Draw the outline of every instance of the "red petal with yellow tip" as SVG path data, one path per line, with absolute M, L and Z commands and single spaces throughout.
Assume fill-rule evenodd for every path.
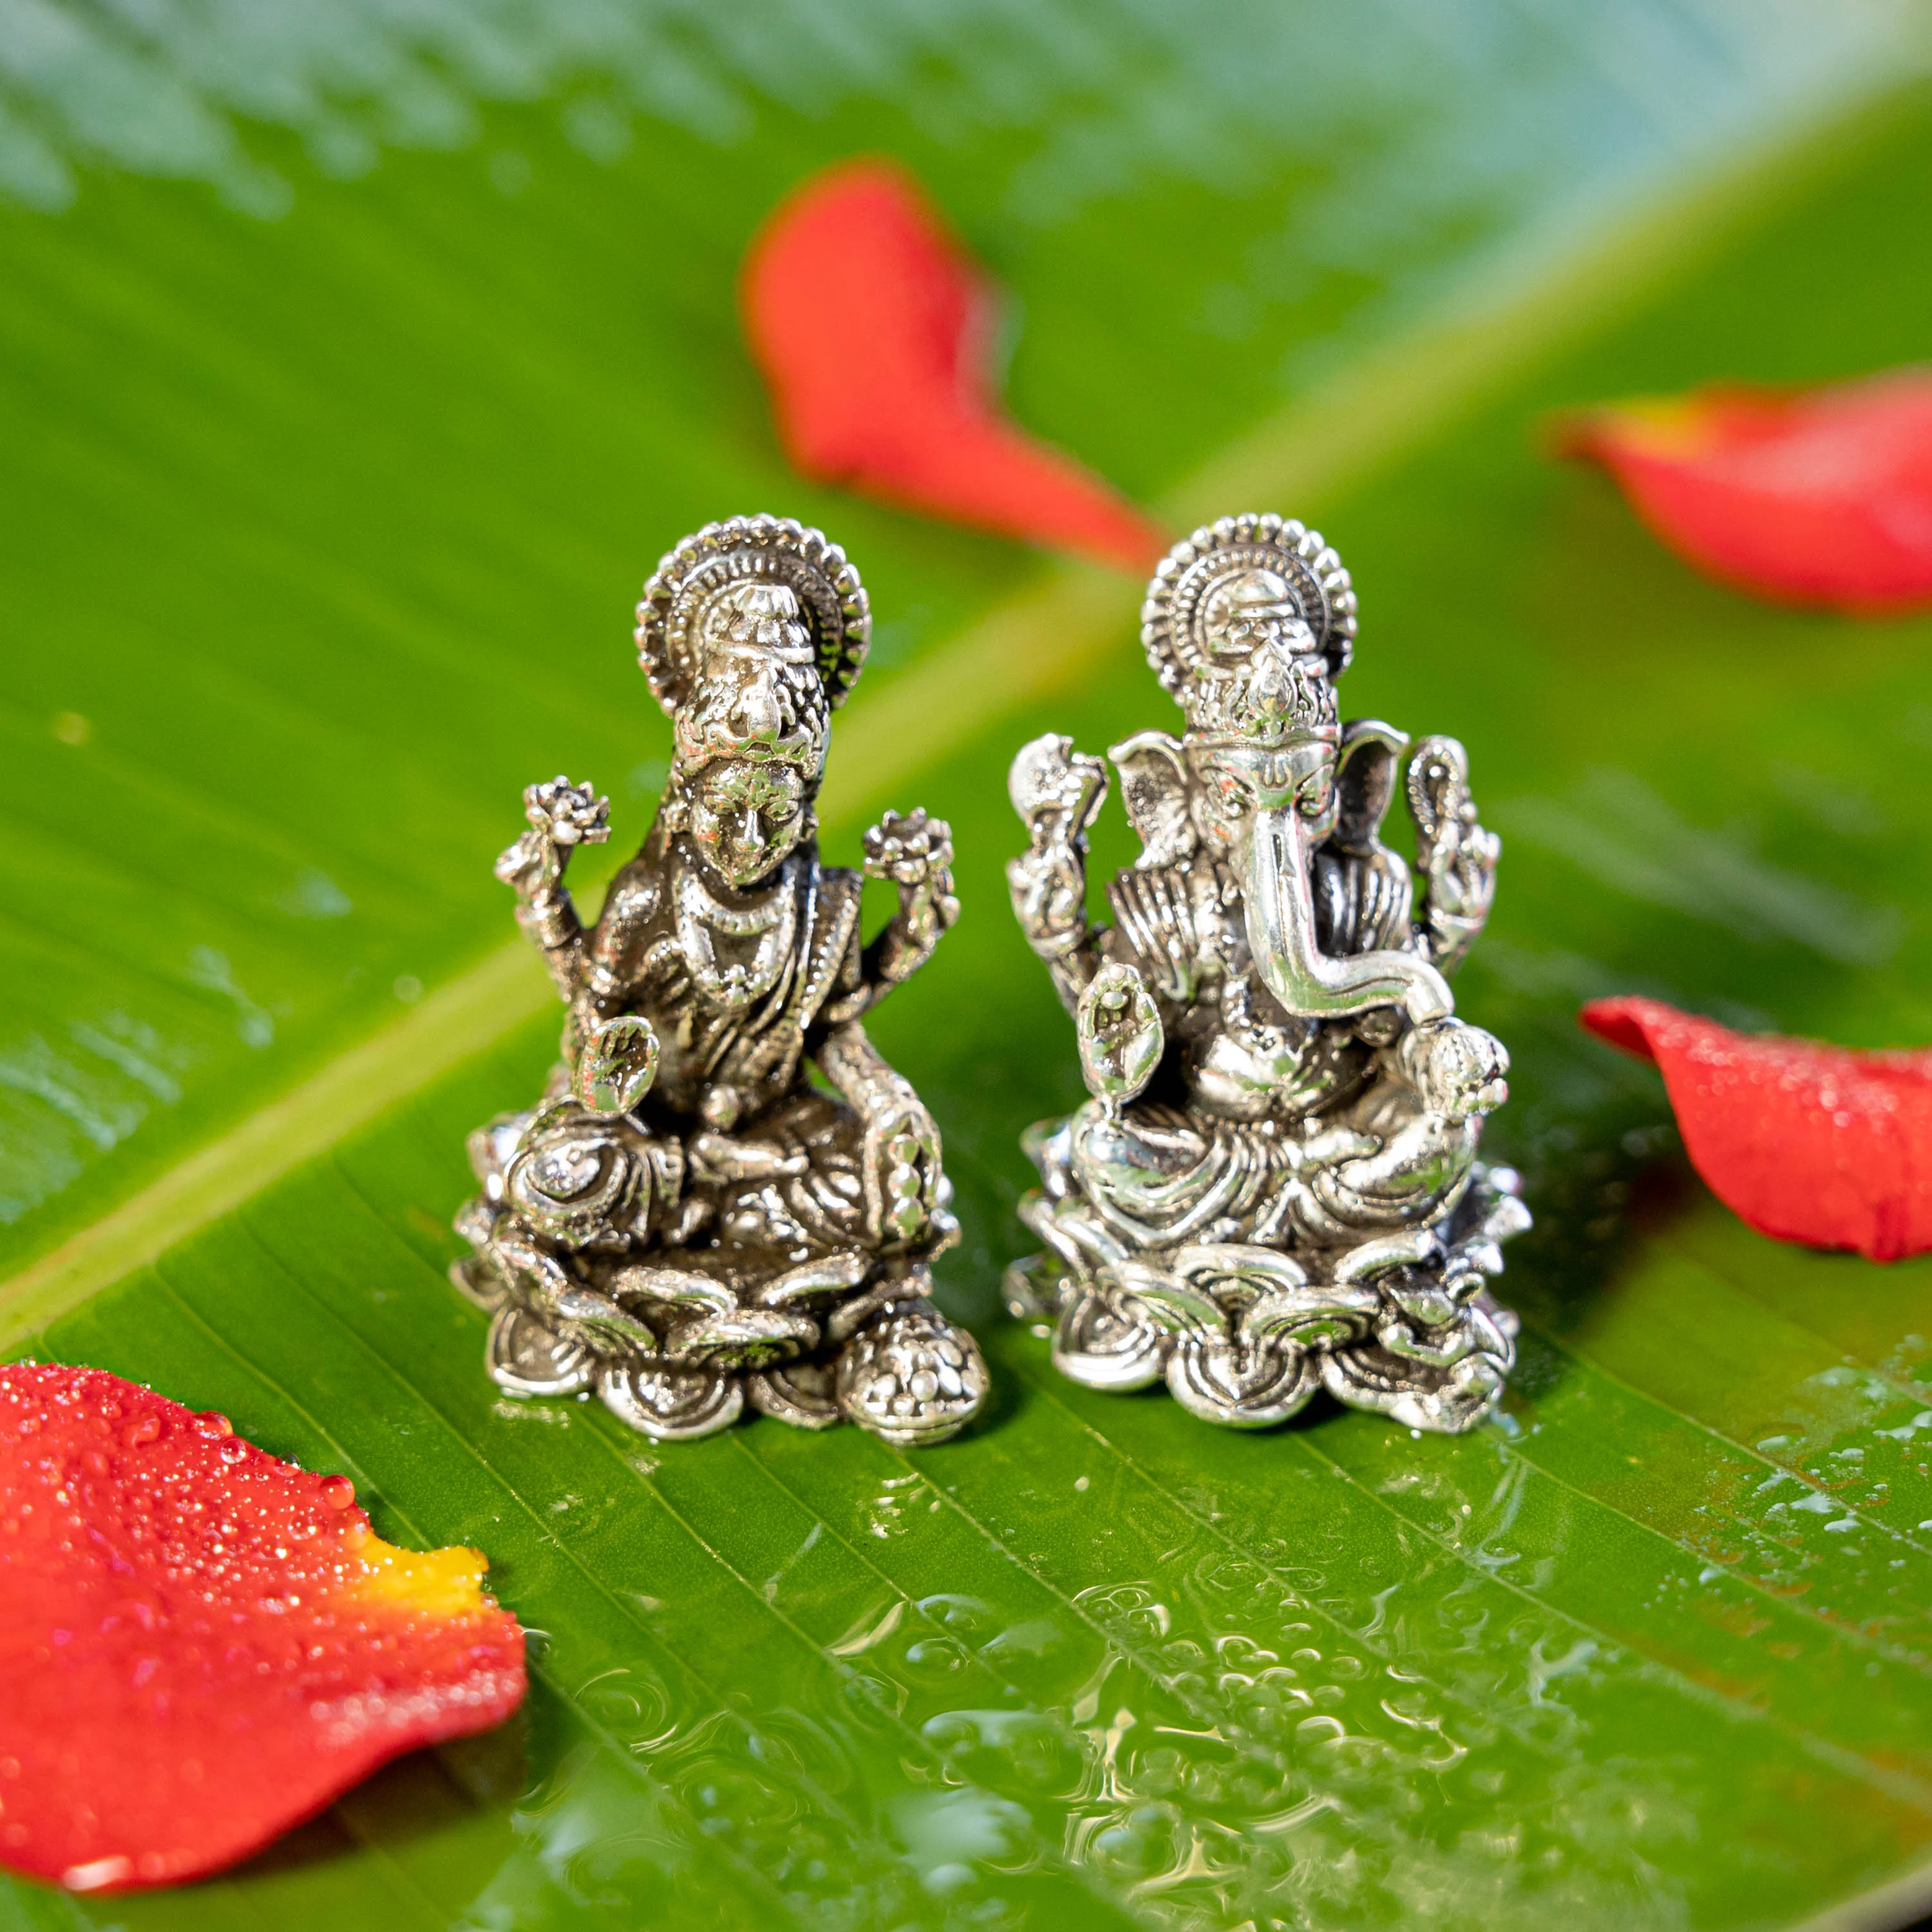
M 1616 476 L 1641 518 L 1663 541 L 1694 565 L 1743 588 L 1773 598 L 1879 615 L 1932 602 L 1932 373 L 1914 369 L 1796 394 L 1713 387 L 1677 400 L 1594 410 L 1568 420 L 1558 435 L 1562 452 L 1598 459 Z
M 886 163 L 861 160 L 814 176 L 779 207 L 748 251 L 741 289 L 745 324 L 753 354 L 767 380 L 786 452 L 800 472 L 903 507 L 1090 557 L 1138 574 L 1149 572 L 1168 544 L 1163 532 L 1106 483 L 1010 422 L 992 386 L 988 362 L 995 306 L 992 288 L 907 175 Z
M 1768 1235 L 1820 1247 L 1851 1250 L 1882 1262 L 1932 1250 L 1932 1051 L 1858 1052 L 1784 1036 L 1744 1035 L 1652 999 L 1623 997 L 1591 1002 L 1580 1010 L 1581 1024 L 1600 1039 L 1659 1065 L 1689 1158 L 1714 1192 L 1745 1221 Z
M 255 1852 L 400 1754 L 495 1726 L 516 1708 L 525 1691 L 523 1632 L 479 1588 L 485 1560 L 468 1549 L 413 1555 L 376 1538 L 346 1478 L 308 1474 L 236 1436 L 223 1417 L 199 1414 L 112 1375 L 87 1368 L 16 1364 L 0 1368 L 0 1859 L 14 1870 L 89 1892 L 152 1886 L 212 1873 Z

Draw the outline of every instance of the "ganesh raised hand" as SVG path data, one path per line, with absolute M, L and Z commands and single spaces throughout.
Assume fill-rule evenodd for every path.
M 930 957 L 940 938 L 957 920 L 960 910 L 952 879 L 952 847 L 950 825 L 919 808 L 906 816 L 890 812 L 864 835 L 864 870 L 867 877 L 891 882 L 898 887 L 901 908 L 874 945 L 874 963 L 878 977 L 893 983 L 908 977 Z
M 590 784 L 574 784 L 561 773 L 555 779 L 527 786 L 523 796 L 527 830 L 496 860 L 495 876 L 517 890 L 520 897 L 529 900 L 556 890 L 572 852 L 580 844 L 602 843 L 609 837 L 608 797 L 596 794 Z
M 1009 776 L 1009 798 L 1028 830 L 1029 849 L 1008 862 L 1006 870 L 1014 913 L 1035 952 L 1050 958 L 1066 954 L 1085 936 L 1087 832 L 1106 796 L 1108 782 L 1102 760 L 1076 752 L 1070 736 L 1050 733 L 1029 742 L 1016 755 Z
M 1444 736 L 1432 736 L 1418 745 L 1412 759 L 1407 782 L 1411 811 L 1418 831 L 1418 864 L 1424 883 L 1423 915 L 1431 956 L 1444 973 L 1454 969 L 1480 933 L 1493 901 L 1501 841 L 1480 824 L 1470 791 L 1467 754 L 1459 740 Z

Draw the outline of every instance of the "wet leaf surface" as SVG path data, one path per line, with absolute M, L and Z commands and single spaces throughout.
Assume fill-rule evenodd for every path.
M 1713 1207 L 1674 1220 L 1579 1325 L 1538 1306 L 1536 1270 L 1522 1283 L 1534 1328 L 1505 1420 L 1452 1443 L 1333 1413 L 1264 1436 L 1210 1432 L 1160 1400 L 1093 1396 L 1053 1376 L 1043 1342 L 1010 1324 L 991 1331 L 1002 1395 L 991 1423 L 947 1450 L 908 1456 L 851 1430 L 813 1438 L 764 1424 L 673 1450 L 640 1443 L 594 1405 L 506 1402 L 479 1373 L 484 1320 L 448 1291 L 430 1203 L 462 1188 L 458 1129 L 509 1084 L 508 1067 L 472 1072 L 58 1324 L 41 1347 L 194 1390 L 290 1454 L 350 1472 L 393 1534 L 488 1546 L 502 1599 L 532 1630 L 532 1705 L 521 1783 L 452 1801 L 464 1766 L 418 1766 L 407 1807 L 370 1845 L 119 1908 L 149 1918 L 284 1892 L 283 1910 L 318 1911 L 348 1858 L 375 1898 L 412 1899 L 468 1858 L 472 1918 L 514 1898 L 523 1924 L 645 1910 L 664 1924 L 742 1912 L 808 1923 L 1215 1923 L 1411 1924 L 1418 1897 L 1455 1924 L 1756 1924 L 1890 1875 L 1932 1832 L 1925 1472 L 1916 1427 L 1932 1385 L 1861 1363 L 1725 1279 L 1750 1260 Z M 1730 1374 L 1686 1359 L 1672 1323 L 1739 1342 Z M 515 1072 L 533 1077 L 548 1042 L 537 1035 Z
M 1456 1443 L 1311 1409 L 1297 1426 L 1253 1437 L 1217 1432 L 1160 1398 L 1104 1398 L 1052 1375 L 1044 1343 L 998 1312 L 999 1269 L 1019 1247 L 1016 1141 L 1078 1092 L 1070 1028 L 1006 916 L 1010 748 L 1048 728 L 1094 748 L 1172 721 L 1131 641 L 1132 590 L 1078 637 L 1018 628 L 1032 696 L 955 740 L 878 803 L 922 804 L 950 820 L 968 914 L 877 1035 L 947 1135 L 967 1234 L 940 1291 L 977 1328 L 998 1378 L 982 1426 L 922 1458 L 761 1423 L 676 1451 L 632 1438 L 593 1407 L 500 1401 L 481 1372 L 482 1322 L 443 1280 L 465 1133 L 529 1096 L 548 1060 L 555 1021 L 481 1028 L 490 1041 L 322 1156 L 66 1312 L 15 1348 L 123 1372 L 310 1466 L 340 1468 L 379 1532 L 417 1548 L 472 1543 L 531 1636 L 531 1697 L 509 1732 L 397 1765 L 246 1870 L 178 1894 L 70 1901 L 22 1885 L 0 1892 L 0 1925 L 1790 1927 L 1902 1886 L 1863 1922 L 1922 1910 L 1932 1850 L 1932 1272 L 1778 1246 L 1698 1192 L 1654 1076 L 1576 1030 L 1582 999 L 1643 992 L 1709 1013 L 1864 1047 L 1932 1040 L 1920 773 L 1932 740 L 1932 629 L 1766 608 L 1697 578 L 1638 530 L 1602 478 L 1539 452 L 1546 412 L 1596 396 L 1682 391 L 1714 375 L 1814 383 L 1923 353 L 1922 208 L 1932 178 L 1932 116 L 1921 98 L 1851 124 L 1724 204 L 1666 272 L 1648 230 L 1600 270 L 1615 294 L 1559 328 L 1534 302 L 1511 313 L 1501 374 L 1457 391 L 1434 428 L 1347 452 L 1281 508 L 1312 516 L 1363 592 L 1364 640 L 1345 703 L 1466 743 L 1486 820 L 1508 844 L 1491 932 L 1458 983 L 1462 1008 L 1509 1043 L 1516 1096 L 1493 1125 L 1540 1216 L 1507 1277 L 1528 1322 L 1522 1364 L 1503 1422 Z M 1178 483 L 1324 367 L 1386 339 L 1444 266 L 1520 234 L 1588 171 L 1548 130 L 1598 124 L 1597 76 L 1575 97 L 1508 91 L 1539 68 L 1498 28 L 1491 82 L 1442 87 L 1440 43 L 1397 38 L 1373 101 L 1336 94 L 1321 139 L 1386 155 L 1347 200 L 1279 129 L 1279 87 L 1262 106 L 1125 31 L 1086 145 L 1010 154 L 1012 107 L 949 142 L 932 100 L 821 84 L 829 56 L 796 56 L 796 100 L 756 98 L 737 146 L 641 122 L 623 158 L 592 161 L 537 108 L 485 106 L 472 146 L 387 154 L 365 180 L 302 175 L 287 214 L 261 225 L 194 188 L 94 176 L 58 218 L 1 213 L 12 448 L 4 764 L 8 1239 L 26 1258 L 85 1226 L 509 937 L 490 860 L 526 781 L 565 766 L 612 794 L 615 851 L 641 835 L 663 772 L 662 727 L 631 667 L 626 612 L 651 559 L 720 509 L 770 506 L 823 520 L 861 562 L 883 648 L 834 745 L 898 715 L 968 621 L 1028 608 L 1034 567 L 991 543 L 788 479 L 736 346 L 730 280 L 743 238 L 793 180 L 868 145 L 904 154 L 1024 306 L 1009 382 L 1016 412 L 1138 499 L 1196 510 Z M 1207 184 L 1147 131 L 1176 100 L 1268 158 Z M 1660 167 L 1750 118 L 1708 94 L 1644 150 Z M 1311 262 L 1324 220 L 1357 238 L 1292 296 L 1277 256 Z M 1535 164 L 1510 172 L 1486 131 L 1520 122 Z M 830 856 L 854 855 L 856 806 L 827 832 Z M 1791 299 L 1792 262 L 1840 296 Z M 996 36 L 967 53 L 986 98 Z

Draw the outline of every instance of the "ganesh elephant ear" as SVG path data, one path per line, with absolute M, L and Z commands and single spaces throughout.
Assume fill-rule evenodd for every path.
M 1397 766 L 1409 742 L 1407 734 L 1378 720 L 1350 720 L 1344 727 L 1339 754 L 1336 783 L 1339 802 L 1336 823 L 1330 842 L 1345 852 L 1366 856 L 1379 845 L 1381 828 L 1394 794 Z
M 1179 864 L 1193 856 L 1198 843 L 1188 807 L 1191 782 L 1183 759 L 1181 742 L 1167 732 L 1150 730 L 1136 734 L 1110 748 L 1107 755 L 1121 774 L 1123 806 L 1144 848 L 1136 863 L 1138 868 L 1154 869 Z

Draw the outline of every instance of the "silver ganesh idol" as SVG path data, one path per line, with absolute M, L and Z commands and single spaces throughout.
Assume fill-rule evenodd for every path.
M 1273 515 L 1241 515 L 1196 530 L 1160 565 L 1142 608 L 1142 644 L 1187 729 L 1139 733 L 1109 751 L 1142 854 L 1107 886 L 1113 922 L 1096 927 L 1087 916 L 1086 836 L 1108 784 L 1105 764 L 1054 735 L 1024 746 L 1012 766 L 1010 790 L 1030 844 L 1008 868 L 1016 915 L 1072 1016 L 1089 1099 L 1070 1118 L 1038 1124 L 1024 1142 L 1042 1180 L 1020 1212 L 1046 1248 L 1009 1272 L 1012 1311 L 1054 1323 L 1056 1364 L 1078 1383 L 1118 1391 L 1165 1382 L 1196 1415 L 1231 1426 L 1263 1426 L 1294 1414 L 1318 1390 L 1420 1430 L 1466 1431 L 1491 1411 L 1512 1362 L 1516 1320 L 1490 1294 L 1504 1240 L 1528 1225 L 1514 1174 L 1477 1158 L 1482 1119 L 1506 1098 L 1507 1053 L 1493 1036 L 1455 1018 L 1448 977 L 1481 930 L 1492 899 L 1499 842 L 1477 822 L 1462 746 L 1442 736 L 1418 742 L 1378 721 L 1338 722 L 1335 685 L 1352 651 L 1356 606 L 1347 573 L 1319 534 Z M 1414 871 L 1382 841 L 1385 813 L 1400 790 L 1416 826 Z
M 856 570 L 818 531 L 757 515 L 708 525 L 663 558 L 638 608 L 638 650 L 652 692 L 674 723 L 674 756 L 656 818 L 638 854 L 615 876 L 594 927 L 584 929 L 562 879 L 573 850 L 608 838 L 608 801 L 561 778 L 525 792 L 526 828 L 496 865 L 568 1009 L 560 1061 L 536 1106 L 492 1120 L 469 1142 L 482 1191 L 457 1219 L 474 1252 L 452 1270 L 458 1287 L 492 1312 L 487 1366 L 502 1389 L 522 1397 L 594 1392 L 626 1423 L 660 1440 L 700 1436 L 730 1425 L 746 1405 L 806 1429 L 850 1420 L 897 1444 L 932 1443 L 957 1432 L 983 1403 L 986 1372 L 974 1342 L 932 1306 L 929 1263 L 956 1238 L 935 1125 L 915 1093 L 867 1040 L 863 1015 L 923 963 L 956 916 L 948 827 L 921 813 L 889 816 L 865 836 L 866 873 L 896 884 L 898 910 L 868 943 L 860 933 L 861 873 L 820 864 L 813 816 L 836 710 L 858 676 L 868 640 L 868 603 Z

